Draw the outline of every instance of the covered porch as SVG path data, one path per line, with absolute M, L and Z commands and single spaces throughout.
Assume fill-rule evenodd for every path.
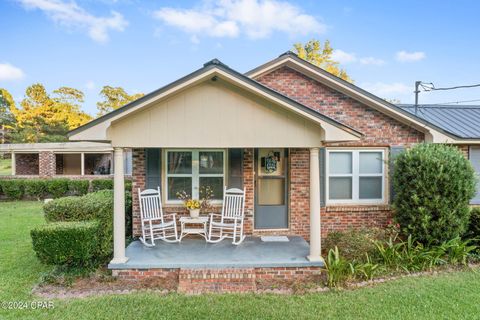
M 284 267 L 288 268 L 311 267 L 323 267 L 323 261 L 310 261 L 305 257 L 310 254 L 310 248 L 307 242 L 301 237 L 295 236 L 277 238 L 267 238 L 248 236 L 241 245 L 236 246 L 227 240 L 215 244 L 207 243 L 201 238 L 184 238 L 181 243 L 166 243 L 158 240 L 156 247 L 146 247 L 139 241 L 132 242 L 126 249 L 128 260 L 122 263 L 111 262 L 108 268 L 117 270 L 128 269 L 168 269 L 172 268 L 193 269 L 206 269 L 255 268 L 273 268 Z

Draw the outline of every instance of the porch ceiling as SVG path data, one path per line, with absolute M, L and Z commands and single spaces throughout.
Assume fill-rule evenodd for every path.
M 116 264 L 109 264 L 109 269 L 185 268 L 190 269 L 235 268 L 282 267 L 298 267 L 323 266 L 323 262 L 310 262 L 305 258 L 309 253 L 309 245 L 302 237 L 292 236 L 289 242 L 262 242 L 259 237 L 248 237 L 241 245 L 236 246 L 227 240 L 214 244 L 207 243 L 202 239 L 184 238 L 181 243 L 166 243 L 158 240 L 155 247 L 145 247 L 138 241 L 133 242 L 126 248 L 126 256 L 130 258 L 126 263 Z

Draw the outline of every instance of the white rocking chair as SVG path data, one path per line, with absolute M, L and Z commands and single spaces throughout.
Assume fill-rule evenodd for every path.
M 161 197 L 160 188 L 156 189 L 147 189 L 142 192 L 139 188 L 138 190 L 141 218 L 142 237 L 139 240 L 146 246 L 151 247 L 155 246 L 155 240 L 159 239 L 168 242 L 178 242 L 177 226 L 176 222 L 175 213 L 166 215 L 163 214 L 161 203 Z M 171 215 L 172 219 L 167 222 L 164 218 Z
M 209 232 L 207 242 L 214 243 L 221 241 L 226 238 L 233 238 L 232 244 L 239 245 L 246 238 L 243 234 L 244 211 L 245 201 L 245 190 L 233 188 L 227 190 L 225 186 L 224 191 L 224 196 L 221 214 L 210 214 Z M 214 221 L 214 217 L 219 217 L 219 221 Z M 216 231 L 217 235 L 213 235 L 214 231 Z

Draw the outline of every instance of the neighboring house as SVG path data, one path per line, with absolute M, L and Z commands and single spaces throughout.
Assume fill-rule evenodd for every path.
M 91 142 L 67 142 L 63 143 L 40 143 L 18 144 L 6 144 L 0 145 L 0 153 L 11 153 L 12 168 L 11 177 L 17 177 L 27 178 L 38 177 L 61 177 L 82 178 L 104 177 L 113 174 L 113 167 L 112 156 L 113 148 L 109 143 Z M 131 174 L 132 159 L 131 158 L 131 151 L 127 150 L 124 155 L 124 171 L 126 175 Z

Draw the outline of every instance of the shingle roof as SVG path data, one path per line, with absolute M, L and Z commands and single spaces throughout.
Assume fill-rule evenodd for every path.
M 480 139 L 480 105 L 419 105 L 415 115 L 415 106 L 410 104 L 398 104 L 399 107 L 415 116 L 424 120 L 458 137 L 466 139 Z

